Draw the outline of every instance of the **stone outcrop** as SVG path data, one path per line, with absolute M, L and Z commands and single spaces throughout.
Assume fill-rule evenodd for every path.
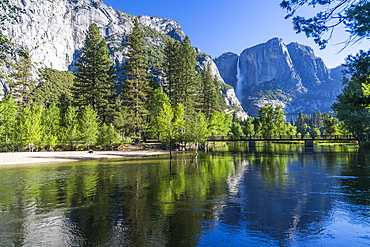
M 337 71 L 335 73 L 335 77 L 331 77 L 331 70 L 326 67 L 322 59 L 315 56 L 312 48 L 296 43 L 285 45 L 282 39 L 274 38 L 264 43 L 244 50 L 240 55 L 227 52 L 214 60 L 219 70 L 221 75 L 227 84 L 235 87 L 236 93 L 241 101 L 243 107 L 249 115 L 256 116 L 260 107 L 267 103 L 274 105 L 282 105 L 289 114 L 296 115 L 301 111 L 307 113 L 311 113 L 316 110 L 325 111 L 331 110 L 331 106 L 342 89 L 342 84 Z
M 116 48 L 122 43 L 122 38 L 130 32 L 133 26 L 134 16 L 112 8 L 105 5 L 102 1 L 94 0 L 11 0 L 12 4 L 23 9 L 25 12 L 20 14 L 19 19 L 16 23 L 6 22 L 4 34 L 12 41 L 16 44 L 29 49 L 33 61 L 40 65 L 60 70 L 72 69 L 76 56 L 83 45 L 88 27 L 93 23 L 97 24 L 111 49 L 116 62 L 122 63 L 124 59 L 121 52 L 114 52 L 114 48 Z M 172 20 L 146 16 L 139 16 L 138 19 L 141 24 L 155 30 L 160 33 L 169 35 L 173 38 L 179 40 L 183 39 L 184 34 L 178 23 Z
M 80 51 L 83 46 L 87 30 L 92 23 L 96 23 L 107 42 L 118 72 L 120 70 L 127 59 L 122 45 L 127 39 L 127 35 L 131 32 L 135 17 L 143 27 L 147 42 L 154 52 L 160 53 L 168 36 L 181 42 L 185 36 L 178 22 L 169 19 L 147 16 L 134 16 L 108 6 L 99 0 L 10 0 L 10 3 L 24 10 L 19 16 L 18 20 L 13 22 L 9 21 L 4 23 L 4 29 L 3 33 L 15 44 L 21 47 L 26 47 L 30 50 L 30 54 L 33 62 L 37 63 L 37 67 L 46 67 L 56 69 L 62 71 L 68 70 L 75 71 L 75 62 Z M 225 102 L 240 106 L 240 103 L 236 97 L 229 98 L 233 93 L 233 89 L 229 89 L 228 93 L 224 92 Z M 213 60 L 209 58 L 206 62 L 211 64 L 213 75 L 223 81 Z

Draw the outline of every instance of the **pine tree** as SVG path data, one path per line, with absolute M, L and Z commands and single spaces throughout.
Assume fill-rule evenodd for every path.
M 216 111 L 221 111 L 224 109 L 222 96 L 220 90 L 220 84 L 216 77 L 213 77 L 211 74 L 210 65 L 208 64 L 201 74 L 202 78 L 201 82 L 202 94 L 201 96 L 202 100 L 202 104 L 201 109 L 207 118 L 209 118 L 212 113 Z
M 169 39 L 166 44 L 164 51 L 165 56 L 165 60 L 163 65 L 165 76 L 165 80 L 163 83 L 163 87 L 165 91 L 168 95 L 172 106 L 176 106 L 179 102 L 181 98 L 177 95 L 178 93 L 177 89 L 180 82 L 180 76 L 179 78 L 180 71 L 179 60 L 179 56 L 181 43 L 175 40 Z
M 127 123 L 127 131 L 140 139 L 142 133 L 146 131 L 148 127 L 147 122 L 148 111 L 147 108 L 148 95 L 150 90 L 148 75 L 149 77 L 147 59 L 145 53 L 145 46 L 143 34 L 137 20 L 135 20 L 134 25 L 127 44 L 128 48 L 128 52 L 127 55 L 129 58 L 125 65 L 125 69 L 124 73 L 127 77 L 124 83 L 121 95 L 122 105 L 126 110 L 128 116 Z
M 115 92 L 114 85 L 116 84 L 113 63 L 110 58 L 109 51 L 106 42 L 101 35 L 96 24 L 93 23 L 89 28 L 83 49 L 76 64 L 77 72 L 72 91 L 75 105 L 82 108 L 90 104 L 98 113 L 98 115 L 103 123 L 108 123 L 113 122 L 116 106 Z
M 14 96 L 14 98 L 20 98 L 23 107 L 27 107 L 29 104 L 29 99 L 31 90 L 35 87 L 35 82 L 32 77 L 32 72 L 33 64 L 31 58 L 27 49 L 26 49 L 19 58 L 17 62 L 12 65 L 15 71 L 9 75 L 13 79 L 9 81 L 9 86 L 10 90 L 5 93 L 10 94 Z
M 169 96 L 171 101 L 171 105 L 174 107 L 178 104 L 184 104 L 186 115 L 195 113 L 194 109 L 198 108 L 200 101 L 200 94 L 201 90 L 200 85 L 200 79 L 196 67 L 196 60 L 195 51 L 190 42 L 190 38 L 186 37 L 183 43 L 179 43 L 178 41 L 168 41 L 165 51 L 166 57 L 165 70 L 166 76 L 165 89 Z

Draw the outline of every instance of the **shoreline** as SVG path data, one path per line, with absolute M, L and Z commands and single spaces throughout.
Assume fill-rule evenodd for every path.
M 168 154 L 171 152 L 167 150 L 138 150 L 134 151 L 94 151 L 92 154 L 87 151 L 72 151 L 38 152 L 8 152 L 0 153 L 0 167 L 7 166 L 11 166 L 28 165 L 60 163 L 82 161 L 92 160 L 109 159 L 114 159 L 134 157 L 141 157 L 155 155 L 159 155 Z

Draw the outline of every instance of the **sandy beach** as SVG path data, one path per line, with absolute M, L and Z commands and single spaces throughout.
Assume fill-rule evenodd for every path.
M 4 153 L 0 153 L 0 166 L 13 165 L 40 164 L 45 163 L 68 162 L 88 160 L 105 159 L 117 158 L 134 157 L 165 154 L 169 154 L 169 151 L 161 150 L 138 150 L 134 151 L 94 151 L 92 154 L 87 151 L 80 151 L 58 152 L 20 152 Z

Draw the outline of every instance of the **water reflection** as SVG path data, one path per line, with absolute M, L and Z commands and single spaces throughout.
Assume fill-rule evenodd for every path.
M 369 155 L 364 151 L 359 152 L 352 146 L 319 146 L 308 150 L 301 146 L 268 144 L 251 149 L 246 146 L 232 146 L 195 157 L 189 154 L 175 156 L 171 163 L 168 157 L 162 156 L 129 160 L 73 163 L 60 165 L 1 168 L 0 185 L 0 241 L 5 246 L 195 246 L 199 245 L 226 246 L 254 245 L 279 246 L 342 245 L 344 240 L 363 245 L 370 239 L 369 214 L 370 170 Z

